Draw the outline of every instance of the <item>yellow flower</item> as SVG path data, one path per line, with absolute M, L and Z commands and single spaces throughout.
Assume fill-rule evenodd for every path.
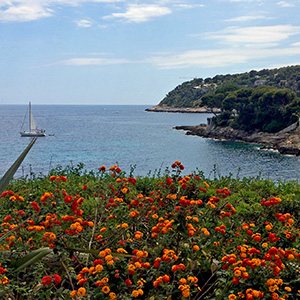
M 288 287 L 283 288 L 288 292 L 291 292 L 291 288 L 287 286 Z

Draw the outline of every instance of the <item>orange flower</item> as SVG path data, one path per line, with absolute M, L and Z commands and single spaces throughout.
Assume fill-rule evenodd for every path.
M 77 292 L 77 294 L 79 297 L 83 297 L 86 293 L 86 289 L 84 287 L 80 287 Z
M 132 292 L 132 296 L 136 298 L 140 295 L 138 290 L 133 290 Z
M 143 234 L 143 233 L 139 231 L 138 230 L 135 234 L 134 238 L 138 240 L 142 238 Z
M 110 300 L 112 300 L 116 299 L 116 294 L 112 292 L 110 293 L 109 294 Z
M 74 290 L 70 293 L 70 297 L 73 298 L 76 296 L 77 292 L 78 291 Z
M 194 245 L 193 248 L 193 250 L 197 252 L 197 251 L 201 250 L 200 249 L 198 245 Z
M 102 292 L 106 294 L 108 294 L 110 292 L 110 288 L 106 285 L 107 286 L 102 287 Z

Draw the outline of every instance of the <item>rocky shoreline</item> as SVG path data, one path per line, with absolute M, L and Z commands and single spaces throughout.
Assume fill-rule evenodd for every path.
M 198 108 L 193 108 L 189 107 L 183 108 L 173 107 L 162 105 L 161 106 L 157 105 L 146 109 L 145 110 L 145 111 L 150 112 L 161 112 L 180 113 L 212 113 L 211 109 L 205 108 L 204 107 Z M 214 109 L 214 113 L 218 113 L 220 112 L 219 109 Z
M 185 130 L 187 135 L 196 135 L 204 138 L 221 139 L 233 141 L 241 141 L 261 145 L 261 149 L 273 149 L 277 151 L 282 154 L 289 154 L 299 156 L 300 154 L 300 128 L 298 122 L 277 133 L 272 133 L 258 132 L 248 133 L 242 130 L 237 130 L 230 127 L 216 127 L 210 128 L 206 124 L 202 124 L 195 126 L 175 126 L 174 129 L 181 130 Z

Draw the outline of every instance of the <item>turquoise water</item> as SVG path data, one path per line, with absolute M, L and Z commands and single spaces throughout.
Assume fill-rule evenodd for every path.
M 143 111 L 149 106 L 64 106 L 36 105 L 32 104 L 32 109 L 38 127 L 45 129 L 47 134 L 55 135 L 39 138 L 20 168 L 18 172 L 18 176 L 29 174 L 30 168 L 35 173 L 48 174 L 49 170 L 58 165 L 67 166 L 72 160 L 72 164 L 84 163 L 86 169 L 95 170 L 102 165 L 110 166 L 117 163 L 121 168 L 129 173 L 131 166 L 136 165 L 134 175 L 147 175 L 149 171 L 164 170 L 176 160 L 180 160 L 185 167 L 186 174 L 199 168 L 207 176 L 219 176 L 231 174 L 239 177 L 257 176 L 274 179 L 299 179 L 300 157 L 281 155 L 275 152 L 259 150 L 259 146 L 232 142 L 211 140 L 193 136 L 186 136 L 185 132 L 172 129 L 175 125 L 194 125 L 205 122 L 210 115 L 203 114 L 156 113 Z M 19 132 L 27 109 L 27 105 L 0 105 L 0 176 L 2 176 L 23 150 L 29 142 L 29 138 L 20 137 Z

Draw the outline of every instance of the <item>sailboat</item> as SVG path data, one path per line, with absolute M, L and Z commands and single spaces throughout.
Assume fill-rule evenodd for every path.
M 21 138 L 22 137 L 41 137 L 46 136 L 45 130 L 39 129 L 37 129 L 33 116 L 31 109 L 31 102 L 29 102 L 29 131 L 23 130 L 25 131 L 20 131 Z

